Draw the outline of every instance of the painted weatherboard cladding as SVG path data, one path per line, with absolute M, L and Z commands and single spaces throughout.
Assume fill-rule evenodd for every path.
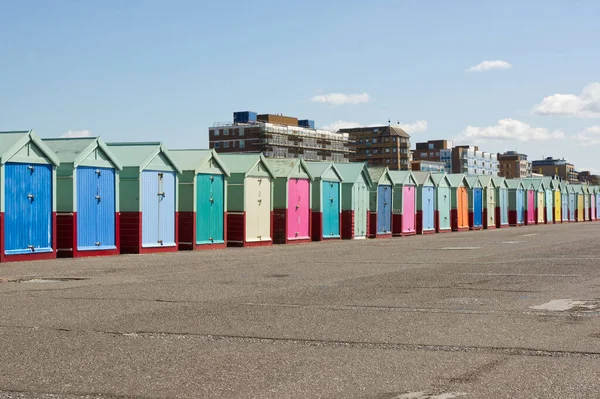
M 413 233 L 416 231 L 415 227 L 415 219 L 414 215 L 416 214 L 416 191 L 415 186 L 406 185 L 402 187 L 403 196 L 402 197 L 402 214 L 403 216 L 401 229 L 402 233 Z
M 321 182 L 322 196 L 322 220 L 323 229 L 322 234 L 324 238 L 340 238 L 340 182 L 323 181 Z
M 370 194 L 369 190 L 372 183 L 366 164 L 360 163 L 334 163 L 343 179 L 341 193 L 342 197 L 341 204 L 342 208 L 341 217 L 341 232 L 342 238 L 347 239 L 366 238 L 368 231 L 369 206 Z
M 451 230 L 450 217 L 450 213 L 451 205 L 450 201 L 451 193 L 451 187 L 437 186 L 435 192 L 436 190 L 436 210 L 438 213 L 438 230 Z
M 220 244 L 224 243 L 224 202 L 225 188 L 224 175 L 218 174 L 198 174 L 196 177 L 196 244 Z
M 509 197 L 509 193 L 507 188 L 500 188 L 499 191 L 500 214 L 500 224 L 503 225 L 508 225 L 509 223 L 508 212 Z
M 176 179 L 175 172 L 171 172 L 150 170 L 143 170 L 142 175 L 142 247 L 162 247 L 175 246 L 176 190 Z
M 10 162 L 4 165 L 4 185 L 11 188 L 4 190 L 4 251 L 5 255 L 31 254 L 49 252 L 53 252 L 53 220 L 52 216 L 53 204 L 52 165 L 42 164 L 14 163 Z
M 434 203 L 434 198 L 435 192 L 434 187 L 425 186 L 420 188 L 421 198 L 420 204 L 422 212 L 422 227 L 423 231 L 431 231 L 435 230 L 434 215 L 435 208 Z
M 250 242 L 271 241 L 271 183 L 268 178 L 254 177 L 247 177 L 244 184 L 245 188 L 245 193 L 244 197 L 245 201 L 246 217 L 246 232 L 245 241 Z
M 116 202 L 115 179 L 115 170 L 111 168 L 102 168 L 81 166 L 76 169 L 77 179 L 77 249 L 82 251 L 89 250 L 99 250 L 116 249 L 116 233 L 115 218 Z
M 354 220 L 354 236 L 359 238 L 366 237 L 367 231 L 367 218 L 369 206 L 369 192 L 367 184 L 363 181 L 353 184 L 354 212 L 355 213 Z
M 472 211 L 473 213 L 473 227 L 482 227 L 483 197 L 483 192 L 482 188 L 474 188 L 472 193 L 473 193 Z
M 379 185 L 377 188 L 377 234 L 391 234 L 392 196 L 392 185 Z

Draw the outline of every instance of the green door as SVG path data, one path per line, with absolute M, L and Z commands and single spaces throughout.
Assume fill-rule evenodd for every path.
M 196 181 L 196 199 L 197 203 L 196 222 L 196 244 L 218 244 L 224 242 L 224 180 L 222 175 L 204 174 L 198 174 Z

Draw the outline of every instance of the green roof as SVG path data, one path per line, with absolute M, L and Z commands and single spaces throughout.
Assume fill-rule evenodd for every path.
M 469 187 L 469 188 L 473 188 L 478 187 L 483 185 L 479 179 L 479 176 L 466 176 L 466 179 L 468 183 Z
M 446 172 L 433 172 L 435 173 L 431 173 L 431 177 L 434 182 L 436 186 L 439 186 L 443 179 L 444 180 L 445 179 L 449 187 L 451 185 L 450 181 L 448 179 Z
M 87 137 L 83 138 L 59 138 L 45 139 L 41 140 L 58 156 L 60 163 L 72 163 L 75 168 L 91 153 L 97 148 L 101 148 L 109 159 L 115 168 L 121 171 L 122 167 L 120 163 L 112 152 L 99 137 Z
M 503 187 L 508 187 L 508 183 L 507 185 L 506 180 L 504 177 L 500 177 L 496 176 L 491 178 L 495 186 L 498 187 L 505 186 Z
M 160 142 L 111 142 L 106 144 L 117 158 L 121 160 L 123 167 L 139 167 L 142 171 L 158 154 L 162 153 L 176 170 L 179 173 L 181 173 L 181 169 L 171 157 L 165 146 Z
M 412 173 L 418 185 L 422 186 L 429 181 L 432 185 L 437 185 L 433 179 L 431 173 L 426 171 L 413 171 Z
M 490 175 L 481 175 L 480 174 L 479 179 L 483 187 L 489 187 L 490 185 L 490 183 L 493 187 L 497 187 L 495 180 L 494 182 L 494 177 Z
M 304 162 L 301 158 L 290 158 L 286 159 L 272 158 L 267 158 L 266 161 L 274 176 L 279 177 L 289 178 L 295 171 L 299 165 L 306 175 L 312 180 L 312 177 Z
M 520 189 L 518 188 L 524 189 L 524 186 L 522 181 L 520 180 L 522 179 L 506 179 L 506 183 L 507 183 L 509 188 L 516 189 Z
M 331 168 L 340 180 L 343 180 L 341 174 L 335 164 L 331 162 L 305 162 L 306 167 L 310 173 L 313 178 L 321 177 L 327 173 Z
M 450 183 L 451 187 L 456 188 L 461 186 L 461 184 L 466 187 L 470 186 L 464 174 L 448 174 L 446 175 Z
M 214 150 L 208 149 L 177 149 L 175 150 L 170 150 L 169 152 L 171 156 L 177 163 L 180 168 L 185 171 L 190 170 L 197 174 L 201 171 L 202 167 L 208 163 L 212 158 L 226 176 L 229 176 L 229 171 L 219 155 Z
M 240 173 L 245 175 L 251 171 L 258 164 L 262 162 L 266 170 L 271 176 L 273 179 L 275 176 L 266 161 L 266 158 L 261 154 L 243 153 L 235 153 L 233 154 L 220 154 L 220 157 L 231 174 Z
M 32 131 L 20 131 L 0 132 L 0 164 L 3 164 L 7 162 L 22 148 L 30 141 L 35 143 L 37 147 L 41 150 L 51 163 L 58 167 L 60 162 L 58 158 L 48 146 Z
M 343 177 L 343 182 L 355 182 L 362 173 L 366 178 L 370 186 L 372 181 L 368 172 L 366 169 L 366 163 L 335 163 L 335 165 L 338 170 Z
M 389 172 L 390 177 L 395 185 L 405 184 L 410 185 L 416 185 L 418 184 L 412 171 L 394 170 Z

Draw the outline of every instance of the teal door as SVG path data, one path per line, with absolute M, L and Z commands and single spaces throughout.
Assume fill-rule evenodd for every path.
M 338 182 L 326 182 L 322 182 L 323 222 L 323 238 L 340 238 L 340 198 L 339 194 L 340 186 Z
M 196 221 L 196 244 L 215 244 L 224 243 L 224 179 L 222 175 L 202 174 L 198 174 L 196 180 L 196 200 L 197 204 Z
M 451 193 L 449 187 L 440 186 L 436 189 L 437 201 L 437 208 L 439 220 L 439 230 L 451 230 L 450 217 L 450 211 L 451 207 L 450 200 Z

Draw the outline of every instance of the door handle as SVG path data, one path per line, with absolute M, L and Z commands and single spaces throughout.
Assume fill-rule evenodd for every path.
M 97 246 L 100 246 L 102 244 L 99 242 L 95 242 L 96 247 Z
M 31 249 L 31 252 L 35 252 L 35 249 L 33 245 L 28 245 L 27 247 L 30 251 Z
M 34 200 L 34 195 L 30 193 L 27 195 L 27 198 L 32 201 Z
M 100 195 L 96 195 L 95 198 L 99 203 L 101 199 L 101 196 Z
M 164 197 L 166 196 L 165 192 L 158 192 L 157 195 Z

